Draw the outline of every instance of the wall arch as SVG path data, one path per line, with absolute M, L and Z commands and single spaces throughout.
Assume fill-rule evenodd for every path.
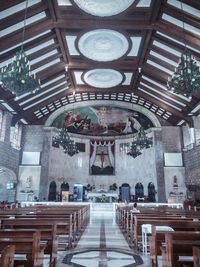
M 15 173 L 11 170 L 3 166 L 0 166 L 0 201 L 14 202 L 16 199 L 16 193 L 17 187 L 16 189 L 17 183 L 17 177 Z
M 51 125 L 56 118 L 61 114 L 66 111 L 80 107 L 84 107 L 92 105 L 95 106 L 103 105 L 104 106 L 109 106 L 118 107 L 126 109 L 128 109 L 140 112 L 141 113 L 148 117 L 152 122 L 155 127 L 161 127 L 160 123 L 158 119 L 154 113 L 142 106 L 136 104 L 124 102 L 107 100 L 107 101 L 102 102 L 102 100 L 92 100 L 90 101 L 85 101 L 80 103 L 78 102 L 73 103 L 63 106 L 52 113 L 48 118 L 45 123 L 45 126 L 51 126 Z

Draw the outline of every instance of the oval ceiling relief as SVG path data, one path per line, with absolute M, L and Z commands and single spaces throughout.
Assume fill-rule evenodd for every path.
M 74 0 L 77 6 L 85 12 L 95 16 L 105 17 L 106 16 L 111 16 L 116 15 L 124 11 L 130 7 L 134 2 L 135 0 L 91 0 Z
M 98 30 L 93 30 L 86 33 L 82 35 L 78 41 L 78 48 L 81 54 L 88 58 L 96 61 L 105 62 L 116 60 L 120 58 L 127 53 L 127 52 L 129 48 L 129 43 L 126 37 L 122 34 L 116 31 L 107 29 L 96 29 Z
M 111 69 L 94 69 L 89 71 L 88 71 L 84 74 L 83 78 L 86 83 L 91 86 L 99 88 L 110 88 L 118 85 L 122 83 L 123 79 L 123 78 L 122 74 L 118 71 Z

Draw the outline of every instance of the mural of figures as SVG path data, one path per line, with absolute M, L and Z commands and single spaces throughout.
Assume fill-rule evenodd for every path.
M 114 174 L 114 164 L 115 160 L 114 159 L 115 145 L 114 141 L 91 141 L 90 144 L 90 174 L 93 175 L 110 175 Z
M 153 123 L 144 114 L 131 110 L 114 107 L 106 106 L 89 106 L 67 111 L 61 114 L 53 121 L 52 126 L 59 128 L 63 127 L 67 128 L 69 132 L 81 134 L 85 135 L 100 136 L 127 135 L 125 134 L 136 133 L 142 127 L 146 129 L 153 127 Z

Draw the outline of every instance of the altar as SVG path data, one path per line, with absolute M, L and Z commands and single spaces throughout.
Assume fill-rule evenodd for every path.
M 87 195 L 87 197 L 88 201 L 95 202 L 108 203 L 117 202 L 118 198 L 118 194 L 117 193 L 105 192 L 89 192 Z

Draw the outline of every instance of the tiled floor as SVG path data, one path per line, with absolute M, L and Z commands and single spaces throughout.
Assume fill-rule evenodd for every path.
M 148 267 L 148 258 L 143 256 L 142 254 L 134 251 L 130 249 L 120 230 L 115 222 L 115 216 L 114 212 L 110 211 L 105 211 L 101 210 L 99 211 L 92 211 L 90 221 L 77 246 L 74 250 L 70 251 L 63 252 L 59 252 L 58 267 L 67 267 L 71 266 L 76 267 L 83 267 L 81 266 L 90 267 L 131 267 L 135 266 Z

